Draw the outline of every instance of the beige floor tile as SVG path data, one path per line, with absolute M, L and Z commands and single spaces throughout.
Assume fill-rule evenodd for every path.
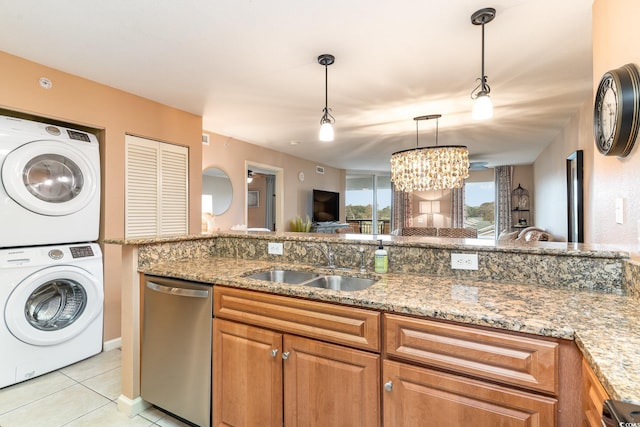
M 0 390 L 0 415 L 43 398 L 59 391 L 73 386 L 76 382 L 58 372 L 53 372 L 30 380 L 7 387 Z
M 78 384 L 26 405 L 0 416 L 0 426 L 5 427 L 49 427 L 60 426 L 111 402 L 107 399 L 82 385 Z
M 82 384 L 111 400 L 113 400 L 119 397 L 121 393 L 121 368 L 116 368 L 86 380 L 82 382 Z
M 154 423 L 146 419 L 139 416 L 135 416 L 130 418 L 124 412 L 119 412 L 115 403 L 110 403 L 105 405 L 65 425 L 65 427 L 144 427 L 153 426 Z
M 152 406 L 147 409 L 141 413 L 139 415 L 153 422 L 156 422 L 162 418 L 167 415 L 165 413 Z
M 161 427 L 191 427 L 190 425 L 180 421 L 166 414 L 165 415 L 165 416 L 156 422 L 157 425 Z
M 92 357 L 61 369 L 59 371 L 77 381 L 83 381 L 89 378 L 99 375 L 116 368 L 121 365 L 121 351 L 118 349 L 100 353 Z

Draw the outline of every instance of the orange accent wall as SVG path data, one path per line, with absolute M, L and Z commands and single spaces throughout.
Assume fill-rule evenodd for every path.
M 202 120 L 200 116 L 172 108 L 153 101 L 8 54 L 0 51 L 0 108 L 39 117 L 99 129 L 102 176 L 102 199 L 100 238 L 124 238 L 124 141 L 126 133 L 189 147 L 189 159 L 191 167 L 189 179 L 191 209 L 189 221 L 191 233 L 198 233 L 200 229 L 201 161 L 202 151 L 201 144 Z M 121 264 L 120 247 L 111 245 L 104 245 L 105 277 L 105 317 L 104 340 L 110 340 L 121 336 L 120 325 L 120 300 Z M 54 83 L 51 89 L 44 89 L 38 84 L 41 77 L 48 77 Z

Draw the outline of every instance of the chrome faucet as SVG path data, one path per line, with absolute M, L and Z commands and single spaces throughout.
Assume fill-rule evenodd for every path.
M 326 251 L 322 246 L 308 246 L 309 248 L 313 248 L 317 249 L 326 257 L 327 261 L 327 267 L 331 269 L 335 269 L 335 257 L 334 253 L 329 245 L 327 243 L 327 247 Z

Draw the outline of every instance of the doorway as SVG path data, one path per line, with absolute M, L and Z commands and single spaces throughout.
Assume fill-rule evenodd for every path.
M 245 168 L 248 179 L 246 180 L 245 201 L 245 223 L 248 229 L 267 229 L 271 231 L 284 231 L 284 221 L 283 217 L 284 209 L 284 190 L 283 169 L 270 165 L 249 161 L 245 161 Z M 253 177 L 252 182 L 249 182 L 251 177 Z

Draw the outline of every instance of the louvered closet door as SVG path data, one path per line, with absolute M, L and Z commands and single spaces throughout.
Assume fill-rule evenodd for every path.
M 188 234 L 188 148 L 128 135 L 126 135 L 126 164 L 125 237 L 129 239 L 134 238 Z

